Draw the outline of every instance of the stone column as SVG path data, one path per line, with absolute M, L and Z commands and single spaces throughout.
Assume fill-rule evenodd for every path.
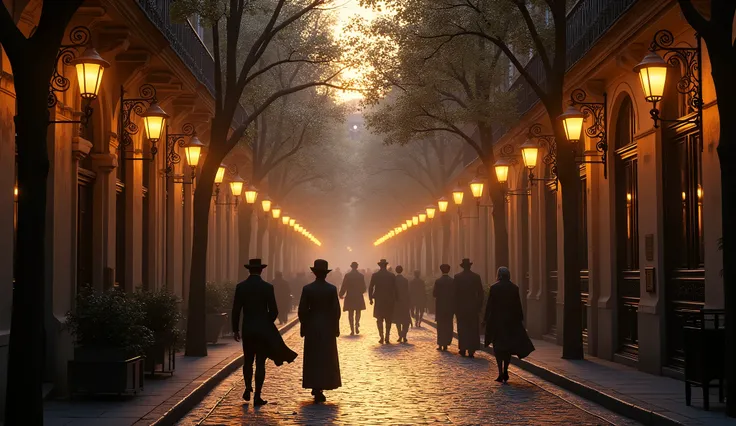
M 545 243 L 546 239 L 544 225 L 545 221 L 543 216 L 544 206 L 544 193 L 546 189 L 543 184 L 538 184 L 531 187 L 529 207 L 529 245 L 530 249 L 529 258 L 530 265 L 529 272 L 529 290 L 527 298 L 527 310 L 526 325 L 531 338 L 541 338 L 547 329 L 546 320 L 547 316 L 546 307 L 546 297 L 547 293 L 542 286 L 546 274 Z
M 96 173 L 96 178 L 93 189 L 93 231 L 92 235 L 93 255 L 93 285 L 96 291 L 100 291 L 111 288 L 115 283 L 116 251 L 116 198 L 117 178 L 113 170 L 118 166 L 117 155 L 109 153 L 94 153 L 90 155 L 93 168 Z
M 181 232 L 182 232 L 182 262 L 181 267 L 183 279 L 182 282 L 182 307 L 188 307 L 190 275 L 192 248 L 192 236 L 193 224 L 192 220 L 193 208 L 193 184 L 183 185 L 183 216 Z

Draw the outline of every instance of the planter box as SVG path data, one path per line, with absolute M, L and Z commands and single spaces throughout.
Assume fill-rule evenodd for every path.
M 173 375 L 175 368 L 175 358 L 176 352 L 172 347 L 156 344 L 146 351 L 145 366 L 146 371 L 152 376 L 157 373 L 161 373 Z
M 211 313 L 207 314 L 206 321 L 206 336 L 207 342 L 213 344 L 217 343 L 222 333 L 222 331 L 228 318 L 227 313 Z
M 108 349 L 77 348 L 75 352 L 75 359 L 68 361 L 68 373 L 69 387 L 71 395 L 80 393 L 95 394 L 136 394 L 143 389 L 145 356 L 125 357 L 120 351 Z

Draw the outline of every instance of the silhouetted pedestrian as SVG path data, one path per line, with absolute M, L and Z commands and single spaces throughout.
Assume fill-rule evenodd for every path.
M 420 271 L 416 270 L 414 273 L 414 279 L 409 283 L 411 304 L 411 314 L 414 319 L 414 327 L 420 327 L 423 317 L 424 312 L 427 306 L 426 301 L 426 286 L 424 281 L 420 277 Z
M 331 281 L 337 284 L 341 284 L 343 282 L 344 276 L 339 267 L 330 273 L 329 277 L 330 281 Z
M 461 266 L 464 270 L 454 276 L 456 311 L 459 354 L 466 357 L 466 352 L 472 359 L 476 350 L 480 349 L 480 329 L 482 302 L 484 295 L 481 278 L 479 275 L 471 271 L 472 262 L 467 258 L 462 260 Z
M 491 286 L 486 307 L 485 317 L 485 346 L 488 347 L 492 342 L 499 374 L 495 381 L 508 382 L 508 368 L 511 356 L 516 355 L 521 359 L 527 356 L 535 349 L 523 325 L 524 316 L 518 287 L 510 281 L 510 270 L 505 267 L 499 267 L 497 274 L 498 281 Z
M 393 273 L 387 271 L 386 267 L 388 263 L 385 259 L 381 259 L 378 265 L 380 269 L 371 275 L 369 290 L 369 301 L 372 306 L 375 299 L 374 313 L 377 323 L 380 339 L 379 344 L 389 343 L 393 312 L 395 303 L 398 297 L 395 282 L 395 277 Z M 384 337 L 384 322 L 385 324 L 385 340 Z
M 291 292 L 293 299 L 292 299 L 294 307 L 296 307 L 300 299 L 302 290 L 305 285 L 309 283 L 304 272 L 297 272 L 294 279 L 291 284 L 292 291 Z
M 453 336 L 453 321 L 455 305 L 454 301 L 455 293 L 453 278 L 449 276 L 450 265 L 446 264 L 441 264 L 440 269 L 443 275 L 435 281 L 433 292 L 435 300 L 435 317 L 437 325 L 437 338 L 438 350 L 447 350 L 447 347 L 451 344 Z
M 327 401 L 322 391 L 335 389 L 341 386 L 341 379 L 336 339 L 340 336 L 339 321 L 341 314 L 337 288 L 326 281 L 326 277 L 329 272 L 327 260 L 317 259 L 311 269 L 316 277 L 315 281 L 304 287 L 299 305 L 298 314 L 301 324 L 301 334 L 304 338 L 303 388 L 311 390 L 317 403 Z
M 339 297 L 344 298 L 343 311 L 348 311 L 348 317 L 351 330 L 351 335 L 359 334 L 361 311 L 366 309 L 363 295 L 366 291 L 366 284 L 364 276 L 357 270 L 358 262 L 351 262 L 351 271 L 345 275 L 340 288 Z
M 288 315 L 292 308 L 292 301 L 291 290 L 288 282 L 284 278 L 282 272 L 276 271 L 273 282 L 274 290 L 278 308 L 279 316 L 278 314 L 279 323 L 282 325 L 286 323 L 288 319 Z
M 408 329 L 411 323 L 410 308 L 410 303 L 409 284 L 407 279 L 402 275 L 403 271 L 403 267 L 399 264 L 396 268 L 396 273 L 395 282 L 397 294 L 397 299 L 394 308 L 394 313 L 392 319 L 396 326 L 398 334 L 398 342 L 408 343 L 407 338 Z
M 251 259 L 245 267 L 249 270 L 250 274 L 248 278 L 237 285 L 231 315 L 232 326 L 235 340 L 241 342 L 240 318 L 242 310 L 242 342 L 245 359 L 245 363 L 243 368 L 245 383 L 245 390 L 242 398 L 249 402 L 252 389 L 253 365 L 255 360 L 256 367 L 254 405 L 263 405 L 268 403 L 260 397 L 265 379 L 265 364 L 266 358 L 271 358 L 278 367 L 285 362 L 291 362 L 296 358 L 297 354 L 287 347 L 274 323 L 278 315 L 278 310 L 273 286 L 262 279 L 260 275 L 267 265 L 261 263 L 261 259 Z

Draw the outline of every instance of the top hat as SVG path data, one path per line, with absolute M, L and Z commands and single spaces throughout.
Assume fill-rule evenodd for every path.
M 328 267 L 328 263 L 326 260 L 320 259 L 316 259 L 314 262 L 314 266 L 309 268 L 314 272 L 321 272 L 328 273 L 331 271 Z
M 381 259 L 378 263 L 379 266 L 384 266 L 388 265 L 388 261 L 387 263 L 386 259 Z
M 263 264 L 261 260 L 262 259 L 250 259 L 248 264 L 244 265 L 245 268 L 249 270 L 261 270 L 267 267 L 267 264 Z
M 357 267 L 359 266 L 357 262 L 353 262 L 349 265 L 352 267 L 358 268 Z
M 464 258 L 463 260 L 462 258 L 462 263 L 459 265 L 462 267 L 474 265 L 473 264 L 468 258 Z

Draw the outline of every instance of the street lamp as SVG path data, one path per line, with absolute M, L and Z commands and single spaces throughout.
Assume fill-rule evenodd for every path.
M 293 219 L 290 219 L 288 225 L 289 223 L 289 226 L 293 228 L 293 226 L 294 228 L 296 223 L 295 219 L 291 218 Z
M 158 103 L 154 101 L 147 109 L 142 116 L 147 137 L 152 144 L 155 144 L 160 138 L 165 127 L 165 122 L 170 116 L 160 107 Z
M 428 219 L 434 219 L 436 213 L 436 209 L 433 205 L 429 205 L 425 208 L 426 214 Z
M 445 213 L 447 210 L 449 204 L 448 200 L 444 197 L 443 197 L 438 200 L 438 206 L 439 210 L 441 213 Z
M 520 148 L 522 155 L 522 159 L 525 167 L 529 169 L 530 173 L 536 166 L 538 158 L 539 145 L 538 145 L 530 140 L 528 140 L 520 146 Z
M 569 142 L 576 142 L 580 141 L 582 132 L 584 118 L 584 114 L 572 105 L 567 108 L 565 112 L 558 117 L 562 122 L 566 137 Z
M 464 195 L 464 191 L 460 188 L 456 188 L 453 192 L 452 194 L 455 205 L 459 206 L 462 204 Z
M 640 78 L 646 101 L 657 104 L 663 97 L 665 87 L 667 72 L 669 66 L 661 56 L 654 52 L 649 52 L 640 63 L 634 67 L 634 72 L 638 73 Z
M 192 169 L 196 169 L 197 166 L 200 159 L 201 149 L 205 146 L 199 139 L 195 133 L 190 139 L 189 143 L 184 146 L 185 156 L 187 163 Z
M 419 223 L 419 217 L 417 216 L 413 216 L 411 220 L 412 220 L 412 224 L 414 225 L 418 225 Z
M 255 187 L 251 185 L 250 185 L 245 192 L 245 196 L 247 204 L 254 204 L 256 200 L 258 193 Z
M 408 228 L 411 228 L 413 226 L 413 222 L 412 219 L 407 219 L 405 222 Z
M 291 219 L 290 216 L 284 214 L 281 218 L 282 224 L 288 226 L 290 219 Z
M 278 220 L 281 216 L 281 208 L 277 205 L 278 206 L 274 206 L 271 210 L 272 216 L 273 218 Z
M 271 199 L 267 196 L 261 201 L 262 210 L 263 208 L 264 213 L 266 213 L 270 212 L 272 203 Z
M 508 161 L 504 159 L 499 159 L 494 165 L 495 172 L 498 182 L 502 185 L 506 184 L 508 180 L 509 172 L 510 165 Z
M 426 222 L 427 218 L 427 214 L 425 213 L 420 213 L 418 214 L 419 220 L 419 222 L 422 223 Z
M 244 184 L 244 180 L 238 175 L 237 175 L 231 179 L 229 183 L 232 195 L 238 199 L 242 193 L 243 186 Z
M 402 231 L 406 231 L 408 229 L 408 225 L 405 223 L 404 223 L 401 225 Z
M 470 186 L 471 192 L 474 198 L 479 202 L 479 201 L 483 194 L 484 184 L 482 180 L 477 177 L 470 182 Z
M 72 60 L 69 64 L 75 66 L 77 73 L 77 79 L 80 90 L 80 94 L 83 99 L 93 100 L 97 98 L 105 68 L 110 67 L 110 64 L 102 58 L 94 48 L 91 47 L 86 49 L 80 57 Z
M 219 188 L 220 184 L 223 182 L 226 169 L 226 166 L 222 163 L 217 170 L 214 182 L 217 187 Z

